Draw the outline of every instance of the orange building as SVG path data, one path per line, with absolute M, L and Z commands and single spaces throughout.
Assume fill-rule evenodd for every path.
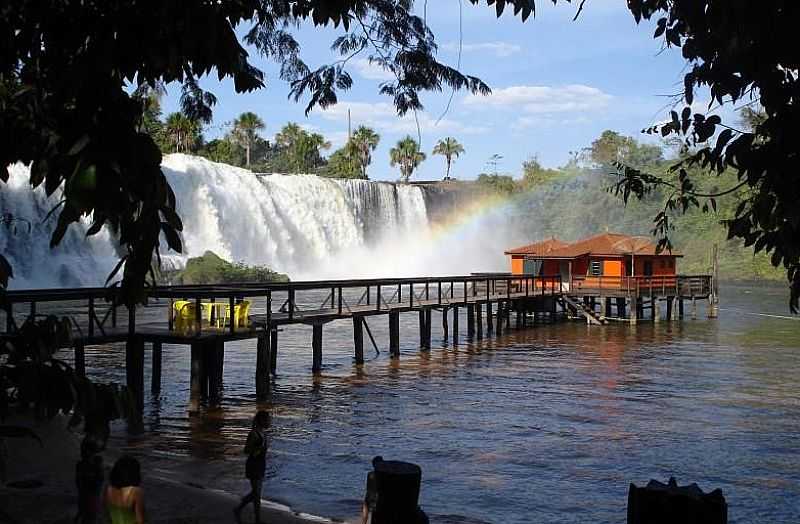
M 571 243 L 566 243 L 555 238 L 509 250 L 504 253 L 511 257 L 511 273 L 545 276 L 560 276 L 565 288 L 573 290 L 579 288 L 602 289 L 628 288 L 634 285 L 673 285 L 677 274 L 676 261 L 680 254 L 673 252 L 656 253 L 656 245 L 647 238 L 611 233 L 604 233 Z

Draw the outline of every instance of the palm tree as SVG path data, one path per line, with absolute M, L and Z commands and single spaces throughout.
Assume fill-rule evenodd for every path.
M 258 136 L 258 131 L 264 129 L 265 125 L 263 121 L 259 116 L 252 112 L 243 112 L 233 123 L 233 136 L 238 144 L 245 148 L 246 156 L 246 167 L 249 168 L 251 163 L 250 158 L 251 149 Z
M 371 128 L 364 126 L 359 126 L 355 131 L 351 139 L 355 148 L 357 151 L 362 178 L 366 179 L 368 178 L 366 173 L 367 167 L 371 162 L 371 154 L 377 147 L 381 137 Z
M 169 114 L 163 128 L 166 137 L 170 144 L 174 146 L 175 153 L 182 152 L 189 152 L 197 142 L 199 137 L 199 126 L 197 122 L 190 119 L 184 114 L 179 112 Z
M 411 136 L 408 136 L 398 142 L 396 146 L 390 150 L 390 158 L 391 166 L 399 165 L 401 173 L 401 182 L 406 183 L 408 182 L 413 172 L 426 157 L 425 153 L 421 152 L 417 143 Z
M 329 149 L 331 145 L 321 134 L 308 132 L 295 123 L 290 122 L 284 126 L 280 132 L 275 136 L 275 142 L 284 152 L 289 167 L 293 173 L 310 172 L 320 164 L 322 159 L 320 150 Z
M 450 172 L 452 160 L 454 156 L 457 157 L 465 151 L 462 145 L 455 139 L 451 137 L 447 137 L 447 138 L 440 140 L 436 145 L 432 152 L 435 155 L 441 155 L 445 157 L 447 166 L 446 175 L 444 180 L 450 179 Z

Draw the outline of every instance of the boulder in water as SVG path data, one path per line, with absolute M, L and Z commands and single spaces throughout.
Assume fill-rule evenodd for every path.
M 644 487 L 640 488 L 631 482 L 629 489 L 627 519 L 627 524 L 727 524 L 727 505 L 721 490 L 717 489 L 709 493 L 704 493 L 697 484 L 693 483 L 687 486 L 678 486 L 675 478 L 671 477 L 667 484 L 652 480 Z

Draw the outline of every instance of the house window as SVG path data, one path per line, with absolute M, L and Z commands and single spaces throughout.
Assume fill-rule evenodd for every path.
M 601 276 L 602 274 L 602 261 L 601 261 L 594 260 L 590 262 L 589 274 L 592 276 Z

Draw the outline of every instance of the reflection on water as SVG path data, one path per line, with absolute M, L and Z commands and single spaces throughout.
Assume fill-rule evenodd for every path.
M 800 459 L 795 441 L 800 427 L 800 322 L 754 314 L 786 315 L 784 291 L 725 288 L 720 319 L 637 325 L 618 324 L 600 328 L 576 324 L 547 325 L 452 348 L 434 340 L 433 351 L 419 353 L 416 314 L 401 315 L 402 359 L 393 362 L 387 356 L 388 327 L 386 317 L 368 319 L 381 353 L 360 369 L 352 365 L 351 322 L 332 323 L 325 327 L 323 375 L 311 377 L 310 328 L 292 327 L 280 333 L 278 374 L 270 401 L 257 406 L 254 395 L 255 342 L 227 344 L 223 404 L 191 419 L 187 415 L 189 380 L 188 347 L 165 346 L 161 398 L 146 398 L 145 436 L 129 437 L 121 426 L 114 431 L 117 442 L 144 456 L 148 470 L 235 492 L 244 492 L 242 448 L 253 412 L 261 407 L 274 413 L 265 495 L 311 513 L 347 518 L 358 513 L 366 471 L 373 455 L 414 461 L 423 467 L 422 504 L 436 522 L 470 523 L 577 522 L 624 522 L 628 483 L 676 476 L 680 482 L 698 482 L 704 489 L 723 488 L 730 505 L 731 522 L 800 522 Z M 94 377 L 124 382 L 124 351 L 117 346 L 86 351 Z

